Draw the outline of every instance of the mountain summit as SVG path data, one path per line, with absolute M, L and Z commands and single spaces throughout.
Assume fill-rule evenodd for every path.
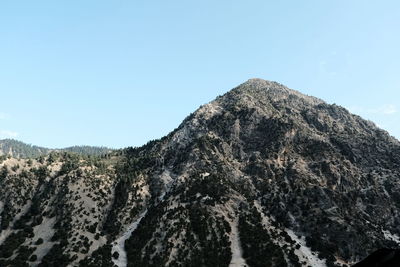
M 350 113 L 346 109 L 300 93 L 278 83 L 257 79 L 251 79 L 198 109 L 184 120 L 181 125 L 167 136 L 138 148 L 129 148 L 94 159 L 68 153 L 53 153 L 41 160 L 7 158 L 1 164 L 0 212 L 1 216 L 0 251 L 0 266 L 237 266 L 351 266 L 376 250 L 383 248 L 398 248 L 400 244 L 400 143 L 370 122 Z

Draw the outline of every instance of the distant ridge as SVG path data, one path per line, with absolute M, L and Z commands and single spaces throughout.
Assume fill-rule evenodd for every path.
M 0 141 L 0 155 L 9 155 L 15 158 L 35 158 L 41 156 L 46 155 L 52 152 L 62 151 L 65 152 L 71 152 L 83 155 L 95 155 L 97 156 L 111 152 L 114 150 L 106 147 L 84 146 L 73 146 L 65 148 L 57 149 L 51 149 L 37 146 L 25 143 L 17 140 L 11 139 L 4 139 Z

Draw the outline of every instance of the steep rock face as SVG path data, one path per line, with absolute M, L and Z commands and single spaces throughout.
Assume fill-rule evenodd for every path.
M 239 266 L 348 266 L 366 257 L 368 253 L 382 247 L 398 247 L 400 243 L 400 143 L 372 123 L 350 113 L 342 107 L 330 105 L 319 99 L 303 95 L 280 84 L 259 79 L 252 79 L 203 106 L 186 118 L 178 128 L 162 139 L 150 142 L 143 147 L 115 152 L 100 159 L 85 158 L 63 154 L 51 160 L 47 157 L 43 163 L 34 160 L 30 168 L 26 160 L 8 159 L 2 163 L 0 198 L 1 223 L 0 250 L 0 265 L 28 264 L 32 266 L 80 266 Z M 46 237 L 40 229 L 51 229 Z M 39 237 L 49 242 L 38 243 Z

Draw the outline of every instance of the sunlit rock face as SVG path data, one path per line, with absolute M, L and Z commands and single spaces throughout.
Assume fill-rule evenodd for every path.
M 351 266 L 379 248 L 397 248 L 400 243 L 400 143 L 370 122 L 349 113 L 346 109 L 300 93 L 278 83 L 257 79 L 251 79 L 200 108 L 186 118 L 178 128 L 162 139 L 153 141 L 140 148 L 129 148 L 97 156 L 88 156 L 59 152 L 32 159 L 2 158 L 0 168 L 0 209 L 1 213 L 0 254 L 0 266 Z

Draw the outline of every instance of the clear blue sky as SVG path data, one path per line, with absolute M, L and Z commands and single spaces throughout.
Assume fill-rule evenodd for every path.
M 346 107 L 354 112 L 372 120 L 398 138 L 400 134 L 400 1 L 355 1 L 349 0 L 315 1 L 238 1 L 232 0 L 173 1 L 67 0 L 59 1 L 3 0 L 0 4 L 0 138 L 12 137 L 33 144 L 50 147 L 62 147 L 76 144 L 101 145 L 113 147 L 137 146 L 164 135 L 176 127 L 191 111 L 250 78 L 256 77 L 277 81 L 300 91 Z

